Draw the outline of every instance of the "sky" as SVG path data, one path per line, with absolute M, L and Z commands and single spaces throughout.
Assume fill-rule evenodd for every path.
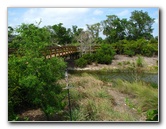
M 40 25 L 41 27 L 49 25 L 53 25 L 61 23 L 63 23 L 63 26 L 67 28 L 71 28 L 73 26 L 71 25 L 76 25 L 80 28 L 86 29 L 86 24 L 90 24 L 89 25 L 97 23 L 107 19 L 107 15 L 115 15 L 119 17 L 120 19 L 125 18 L 129 19 L 131 15 L 131 11 L 132 12 L 136 10 L 141 11 L 149 13 L 148 14 L 151 18 L 155 18 L 155 22 L 152 27 L 154 28 L 153 32 L 153 36 L 158 36 L 159 32 L 159 8 L 8 8 L 8 26 L 11 26 L 15 28 L 17 26 L 22 24 L 23 23 L 31 23 L 38 24 L 40 20 L 42 21 Z

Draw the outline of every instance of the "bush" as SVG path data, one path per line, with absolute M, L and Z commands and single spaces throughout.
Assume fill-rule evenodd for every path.
M 88 61 L 86 60 L 82 57 L 80 58 L 76 60 L 75 59 L 76 66 L 83 68 L 84 67 L 88 64 Z
M 113 48 L 115 49 L 117 54 L 123 54 L 127 55 L 131 57 L 138 54 L 145 56 L 149 56 L 149 57 L 154 55 L 158 55 L 158 44 L 156 40 L 155 41 L 151 40 L 139 39 L 135 40 L 128 41 L 126 40 L 121 40 L 117 42 L 112 44 Z
M 99 63 L 104 64 L 111 64 L 112 62 L 113 57 L 114 59 L 115 52 L 112 46 L 107 44 L 102 44 L 100 48 L 101 49 L 98 49 L 96 53 L 94 55 L 94 60 Z
M 112 44 L 112 46 L 115 50 L 117 55 L 118 54 L 124 54 L 124 52 L 125 46 L 124 48 L 125 44 L 126 44 L 130 41 L 124 40 L 120 40 L 117 42 Z
M 130 57 L 134 56 L 135 54 L 135 52 L 134 51 L 130 49 L 131 50 L 125 50 L 124 53 L 125 54 L 129 56 Z
M 57 80 L 63 78 L 66 66 L 65 62 L 60 58 L 56 58 L 47 59 L 42 55 L 41 50 L 45 49 L 48 44 L 48 40 L 47 40 L 50 36 L 48 32 L 44 28 L 40 28 L 32 24 L 28 25 L 23 23 L 18 29 L 17 34 L 23 38 L 18 42 L 20 51 L 22 49 L 25 51 L 21 51 L 20 55 L 11 55 L 8 60 L 8 115 L 9 120 L 15 120 L 17 113 L 28 108 L 41 108 L 47 117 L 48 120 L 53 113 L 63 110 L 64 105 L 62 101 L 63 96 L 62 92 L 62 88 L 57 84 Z M 32 36 L 26 36 L 30 34 Z
M 111 64 L 112 62 L 112 57 L 109 55 L 105 55 L 101 53 L 102 54 L 98 53 L 95 55 L 96 62 L 102 64 Z
M 86 60 L 88 64 L 90 64 L 95 61 L 94 56 L 94 54 L 92 52 L 91 54 L 87 53 L 89 54 L 85 54 L 81 57 Z
M 112 59 L 114 58 L 115 53 L 114 48 L 110 45 L 106 44 L 102 44 L 100 48 L 95 52 L 97 53 L 85 54 L 81 57 L 82 58 L 76 60 L 75 62 L 77 66 L 82 68 L 86 66 L 87 64 L 91 64 L 92 62 L 96 62 L 102 64 L 110 64 L 112 63 Z
M 157 55 L 158 53 L 158 48 L 157 44 L 153 44 L 147 43 L 149 44 L 145 44 L 147 45 L 143 47 L 141 53 L 142 55 L 150 57 L 154 55 Z

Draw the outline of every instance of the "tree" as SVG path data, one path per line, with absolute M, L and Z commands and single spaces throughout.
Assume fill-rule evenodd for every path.
M 63 106 L 62 99 L 62 91 L 61 87 L 57 84 L 57 80 L 58 80 L 64 76 L 65 69 L 66 65 L 64 61 L 60 58 L 54 57 L 56 58 L 46 59 L 43 55 L 43 51 L 47 51 L 46 47 L 50 45 L 50 34 L 47 28 L 43 27 L 44 28 L 40 28 L 33 24 L 21 24 L 16 30 L 16 32 L 21 39 L 18 43 L 18 49 L 17 53 L 10 56 L 8 62 L 8 92 L 9 120 L 13 120 L 17 112 L 23 109 L 35 107 L 42 109 L 46 115 L 48 120 L 52 114 L 61 110 Z
M 91 33 L 93 39 L 95 44 L 99 42 L 100 41 L 99 34 L 102 30 L 100 23 L 95 23 L 97 24 L 89 25 L 87 24 L 88 31 Z
M 60 23 L 57 25 L 53 25 L 52 27 L 53 33 L 52 37 L 53 36 L 55 42 L 58 44 L 64 45 L 72 42 L 72 38 L 70 32 L 71 34 L 71 29 L 67 29 L 61 25 L 63 25 L 64 24 Z
M 82 31 L 79 35 L 77 39 L 80 44 L 80 47 L 81 55 L 85 54 L 89 51 L 91 54 L 91 48 L 92 44 L 91 43 L 93 42 L 93 38 L 91 32 L 87 31 Z
M 130 37 L 135 40 L 136 39 L 143 38 L 148 39 L 152 38 L 152 34 L 153 30 L 152 26 L 154 22 L 155 19 L 150 17 L 147 12 L 145 12 L 141 11 L 143 10 L 139 11 L 136 10 L 132 12 L 131 15 L 129 22 L 130 22 L 131 27 L 127 28 L 129 29 Z
M 82 28 L 79 28 L 75 25 L 73 25 L 72 28 L 72 43 L 77 43 L 78 42 L 78 38 L 80 34 L 83 30 Z
M 13 35 L 14 30 L 10 25 L 8 28 L 8 36 L 9 38 L 12 34 Z
M 103 34 L 106 35 L 106 39 L 109 43 L 113 43 L 119 41 L 117 40 L 121 40 L 125 38 L 126 32 L 126 28 L 127 20 L 125 19 L 120 20 L 116 15 L 108 15 L 106 20 L 102 21 L 101 23 L 103 27 Z
M 13 42 L 12 41 L 16 36 L 14 33 L 14 28 L 10 26 L 8 28 L 8 43 L 9 43 Z M 12 44 L 8 45 L 10 46 Z

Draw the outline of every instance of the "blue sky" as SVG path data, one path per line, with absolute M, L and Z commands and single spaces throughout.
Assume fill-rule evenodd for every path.
M 78 27 L 86 29 L 86 24 L 92 24 L 106 20 L 108 14 L 109 15 L 117 15 L 120 19 L 125 18 L 129 19 L 131 15 L 131 13 L 135 10 L 139 10 L 137 11 L 143 10 L 143 12 L 148 12 L 148 14 L 151 18 L 155 18 L 155 22 L 153 25 L 154 30 L 153 33 L 154 36 L 158 36 L 159 30 L 158 25 L 159 27 L 159 9 L 157 8 L 8 8 L 8 26 L 16 27 L 17 26 L 23 23 L 35 23 L 40 21 L 41 18 L 42 22 L 40 25 L 41 27 L 43 26 L 52 25 L 56 24 L 61 23 L 67 28 L 71 28 L 73 24 L 78 26 Z

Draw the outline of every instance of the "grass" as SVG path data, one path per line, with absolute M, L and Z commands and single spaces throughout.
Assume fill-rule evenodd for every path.
M 143 67 L 144 63 L 144 60 L 142 56 L 138 56 L 137 60 L 136 61 L 137 66 L 139 67 Z
M 145 112 L 150 109 L 157 109 L 158 107 L 158 89 L 152 87 L 150 84 L 144 83 L 140 81 L 141 82 L 136 82 L 130 83 L 126 81 L 118 80 L 116 82 L 116 89 L 121 92 L 129 95 L 136 99 L 137 103 L 136 101 L 136 106 L 142 110 L 142 112 Z
M 86 73 L 84 73 L 78 76 L 69 75 L 69 82 L 74 88 L 70 89 L 71 98 L 72 112 L 72 117 L 74 121 L 135 121 L 139 120 L 139 115 L 144 114 L 149 110 L 157 109 L 158 107 L 158 90 L 150 85 L 139 81 L 130 83 L 130 82 L 119 80 L 115 80 L 112 86 L 111 86 L 95 77 Z M 131 113 L 133 112 L 118 111 L 114 108 L 116 105 L 115 98 L 109 92 L 109 90 L 115 90 L 122 94 L 126 94 L 130 98 L 124 98 L 124 101 L 129 108 L 136 108 L 137 112 L 137 115 Z M 61 80 L 60 82 L 61 84 L 65 84 L 65 80 Z

